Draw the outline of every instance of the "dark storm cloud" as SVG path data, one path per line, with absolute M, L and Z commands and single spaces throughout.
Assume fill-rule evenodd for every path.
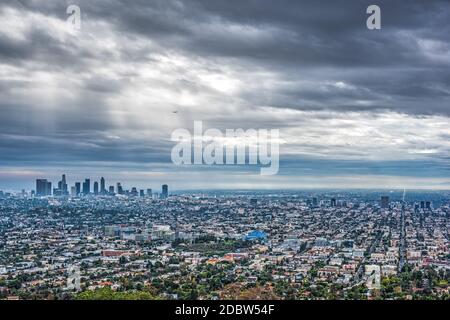
M 170 150 L 165 143 L 153 143 L 152 146 L 148 146 L 142 141 L 137 140 L 132 142 L 128 140 L 112 139 L 101 134 L 101 132 L 90 132 L 91 135 L 81 134 L 37 136 L 16 135 L 0 134 L 0 153 L 2 154 L 1 165 L 12 164 L 18 159 L 21 159 L 21 164 L 34 165 L 39 165 L 65 161 L 72 163 L 82 162 L 87 159 L 102 162 L 108 162 L 113 163 L 122 162 L 147 163 L 170 162 Z
M 447 70 L 450 66 L 450 44 L 448 36 L 450 32 L 450 4 L 446 1 L 377 1 L 382 9 L 382 31 L 367 30 L 365 26 L 365 10 L 373 1 L 328 1 L 318 3 L 314 1 L 283 1 L 275 3 L 271 1 L 197 1 L 187 2 L 157 1 L 153 2 L 137 1 L 123 9 L 121 1 L 114 1 L 110 10 L 96 10 L 97 18 L 110 19 L 119 31 L 138 34 L 161 43 L 166 49 L 177 50 L 187 54 L 209 58 L 228 58 L 245 67 L 267 69 L 293 81 L 304 78 L 304 74 L 317 79 L 344 81 L 356 86 L 356 90 L 329 90 L 325 92 L 313 88 L 306 90 L 274 86 L 265 93 L 266 100 L 249 97 L 248 104 L 303 109 L 324 109 L 349 110 L 388 109 L 415 114 L 450 114 L 449 102 L 450 80 Z M 368 100 L 371 104 L 363 106 L 354 103 L 356 99 Z M 425 41 L 434 46 L 428 49 L 419 46 Z M 427 56 L 427 49 L 433 54 L 438 57 Z
M 294 82 L 305 75 L 333 81 L 344 81 L 358 87 L 354 90 L 323 90 L 312 88 L 306 90 L 276 86 L 267 91 L 264 99 L 257 99 L 250 94 L 246 96 L 248 104 L 301 109 L 326 109 L 349 110 L 374 108 L 398 110 L 402 112 L 450 114 L 449 108 L 444 108 L 449 102 L 450 82 L 447 70 L 450 65 L 450 45 L 448 35 L 450 31 L 450 4 L 446 1 L 377 1 L 382 10 L 382 30 L 376 31 L 367 30 L 365 10 L 373 1 L 327 1 L 318 3 L 314 1 L 202 1 L 136 1 L 102 0 L 98 1 L 79 1 L 84 19 L 109 22 L 116 32 L 153 41 L 166 51 L 173 50 L 192 57 L 233 59 L 236 63 L 248 68 L 266 69 Z M 22 43 L 0 38 L 0 54 L 8 59 L 35 60 L 48 59 L 51 68 L 58 64 L 70 69 L 90 58 L 108 59 L 106 52 L 95 52 L 75 50 L 67 44 L 60 43 L 38 28 L 29 37 L 29 41 Z M 43 4 L 32 1 L 19 1 L 11 3 L 21 8 L 65 19 L 65 2 L 54 1 Z M 138 52 L 128 48 L 121 48 L 121 57 L 136 60 L 148 55 L 148 51 Z M 429 57 L 419 43 L 424 40 L 431 42 L 430 54 L 441 55 L 440 60 Z M 369 107 L 355 104 L 356 98 L 370 101 Z
M 0 36 L 0 57 L 2 61 L 6 61 L 15 59 L 19 60 L 28 58 L 31 56 L 31 52 L 28 46 L 23 42 L 14 40 L 4 36 Z
M 190 50 L 199 54 L 206 54 L 235 57 L 252 60 L 261 59 L 267 63 L 281 66 L 286 63 L 294 63 L 298 66 L 321 65 L 341 67 L 350 66 L 378 66 L 405 65 L 410 66 L 412 61 L 420 61 L 422 65 L 431 62 L 422 60 L 415 50 L 415 44 L 407 39 L 396 36 L 394 32 L 403 31 L 413 32 L 413 36 L 426 36 L 448 42 L 448 3 L 444 1 L 433 1 L 425 3 L 421 1 L 382 1 L 376 2 L 382 7 L 384 31 L 377 32 L 365 29 L 365 10 L 372 1 L 323 1 L 319 3 L 312 1 L 282 1 L 275 3 L 271 1 L 209 1 L 174 2 L 170 1 L 134 2 L 123 10 L 117 1 L 110 11 L 100 11 L 98 18 L 114 19 L 116 27 L 126 32 L 136 32 L 151 38 L 155 36 L 174 48 Z M 258 28 L 264 33 L 264 37 L 251 37 L 245 28 Z M 234 32 L 232 26 L 243 27 Z

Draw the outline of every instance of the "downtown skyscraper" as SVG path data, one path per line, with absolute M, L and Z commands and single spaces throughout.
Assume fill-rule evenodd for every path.
M 106 194 L 105 180 L 104 177 L 101 177 L 100 182 L 100 194 L 104 195 L 105 194 Z
M 86 195 L 90 194 L 90 179 L 85 179 L 85 181 L 83 183 L 83 194 Z
M 36 195 L 39 196 L 47 196 L 52 194 L 52 189 L 51 191 L 52 183 L 48 181 L 46 180 L 48 179 L 37 179 L 36 182 Z
M 162 189 L 161 198 L 164 199 L 168 198 L 168 185 L 164 184 L 163 186 L 162 184 Z

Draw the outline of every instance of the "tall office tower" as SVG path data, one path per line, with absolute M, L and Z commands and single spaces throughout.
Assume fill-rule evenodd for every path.
M 119 194 L 123 194 L 123 189 L 120 182 L 118 182 L 117 185 L 117 193 Z
M 149 198 L 150 197 L 152 196 L 152 189 L 147 189 L 146 194 Z
M 64 195 L 67 195 L 68 193 L 68 187 L 66 179 L 66 175 L 64 173 L 62 176 L 62 185 L 61 190 Z
M 99 194 L 99 184 L 96 180 L 94 183 L 94 194 L 97 195 Z
M 131 194 L 133 196 L 137 196 L 138 194 L 137 188 L 136 187 L 132 187 Z
M 389 208 L 390 201 L 389 196 L 381 196 L 381 201 L 380 199 L 381 207 L 381 208 L 385 209 Z
M 109 194 L 113 195 L 114 193 L 114 186 L 109 186 Z
M 102 176 L 100 182 L 100 193 L 102 194 L 106 194 L 105 180 Z
M 168 196 L 168 185 L 164 184 L 163 186 L 162 184 L 162 190 L 161 197 L 162 199 L 166 199 Z
M 88 195 L 90 192 L 90 179 L 85 179 L 85 182 L 83 184 L 83 193 L 84 195 Z
M 426 201 L 426 208 L 427 210 L 431 210 L 431 202 L 430 201 Z
M 425 201 L 421 201 L 420 203 L 420 207 L 421 209 L 425 209 Z
M 76 191 L 76 195 L 79 196 L 81 192 L 81 184 L 80 182 L 76 182 L 75 185 Z
M 53 191 L 53 195 L 56 196 L 61 196 L 62 194 L 61 190 L 58 188 L 54 188 Z
M 45 190 L 46 194 L 47 195 L 52 195 L 52 183 L 49 181 L 47 181 L 46 192 Z
M 54 190 L 54 194 L 57 195 L 68 195 L 68 188 L 66 180 L 66 177 L 63 173 L 61 181 L 58 182 L 58 188 Z
M 76 187 L 74 186 L 71 187 L 70 195 L 73 197 L 77 196 L 76 189 Z
M 333 198 L 331 200 L 331 205 L 332 207 L 336 207 L 336 200 L 337 199 Z
M 36 182 L 36 195 L 39 196 L 46 196 L 47 194 L 46 189 L 47 191 L 47 180 L 45 179 L 37 179 Z
M 145 195 L 145 194 L 144 190 L 140 190 L 140 197 L 144 197 Z

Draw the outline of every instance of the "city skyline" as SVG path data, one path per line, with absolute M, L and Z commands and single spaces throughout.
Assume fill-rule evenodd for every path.
M 67 197 L 69 196 L 73 197 L 94 195 L 103 196 L 109 195 L 112 196 L 117 194 L 121 195 L 142 196 L 140 197 L 149 196 L 160 195 L 161 199 L 166 199 L 169 195 L 168 184 L 162 184 L 160 193 L 153 193 L 151 188 L 147 187 L 143 189 L 132 186 L 128 189 L 123 187 L 121 181 L 111 185 L 106 185 L 106 180 L 103 176 L 99 179 L 100 183 L 96 180 L 91 181 L 91 178 L 85 178 L 83 182 L 79 181 L 73 182 L 73 185 L 67 183 L 66 174 L 62 174 L 62 178 L 57 184 L 53 184 L 52 188 L 52 181 L 42 178 L 36 179 L 35 188 L 30 191 L 30 195 L 41 197 L 44 196 Z M 28 191 L 26 189 L 22 189 L 21 194 Z
M 314 183 L 315 176 L 311 180 L 306 180 L 304 185 L 297 184 L 280 186 L 276 184 L 274 185 L 260 185 L 256 186 L 251 183 L 241 184 L 234 183 L 229 185 L 220 184 L 212 187 L 207 184 L 197 183 L 198 187 L 180 187 L 170 188 L 174 191 L 194 191 L 209 190 L 213 191 L 228 190 L 240 190 L 257 191 L 261 190 L 274 191 L 287 190 L 285 191 L 306 190 L 374 190 L 397 191 L 408 190 L 437 192 L 444 191 L 450 191 L 450 188 L 442 187 L 433 187 L 421 186 L 410 187 L 407 185 L 396 184 L 389 186 L 381 180 L 387 177 L 379 177 L 380 185 L 371 186 L 356 184 L 352 186 L 343 186 L 338 183 L 336 185 L 327 183 L 321 184 Z M 32 191 L 36 190 L 36 181 L 41 180 L 45 180 L 49 182 L 52 190 L 57 189 L 60 182 L 57 174 L 48 176 L 41 175 L 31 179 L 27 178 L 15 183 L 10 187 L 0 185 L 0 190 L 6 192 L 19 193 L 23 191 Z M 149 186 L 161 186 L 166 184 L 165 180 L 151 179 L 152 178 L 135 181 L 115 179 L 108 179 L 114 184 L 105 184 L 105 190 L 107 191 L 112 187 L 117 188 L 117 183 L 130 189 L 133 187 L 143 190 L 147 190 Z M 99 176 L 91 176 L 87 179 L 85 175 L 69 176 L 67 187 L 68 192 L 79 183 L 81 190 L 86 179 L 90 180 L 90 193 L 93 193 L 94 184 L 97 183 L 99 190 L 102 190 L 101 185 L 101 180 L 106 178 Z M 175 186 L 184 184 L 177 183 L 176 179 L 171 181 L 175 183 Z M 390 179 L 396 179 L 394 176 Z
M 262 188 L 244 189 L 171 189 L 169 193 L 169 186 L 165 184 L 160 185 L 160 191 L 157 191 L 153 188 L 155 184 L 149 184 L 145 186 L 137 186 L 122 184 L 122 182 L 115 182 L 110 185 L 105 183 L 105 178 L 101 177 L 99 181 L 86 178 L 78 183 L 75 179 L 72 184 L 68 183 L 65 186 L 66 189 L 61 189 L 60 185 L 64 186 L 60 180 L 56 185 L 51 180 L 39 178 L 35 180 L 34 188 L 15 190 L 10 190 L 0 189 L 0 196 L 13 197 L 51 197 L 64 199 L 76 197 L 95 196 L 108 196 L 123 195 L 129 197 L 149 197 L 155 199 L 166 199 L 170 196 L 176 196 L 186 194 L 191 195 L 199 193 L 202 194 L 220 194 L 223 196 L 235 193 L 245 195 L 253 193 L 264 195 L 268 195 L 280 193 L 293 194 L 307 192 L 313 195 L 328 192 L 341 192 L 345 194 L 351 192 L 366 192 L 380 195 L 379 202 L 381 208 L 388 208 L 391 201 L 399 201 L 405 203 L 411 203 L 410 194 L 412 194 L 414 199 L 422 209 L 429 208 L 432 203 L 431 201 L 421 201 L 417 202 L 416 195 L 423 193 L 428 194 L 428 196 L 439 196 L 446 193 L 448 194 L 450 190 L 402 189 L 373 188 L 369 189 L 357 188 L 351 189 L 329 188 L 279 189 L 266 189 Z M 337 199 L 330 196 L 331 207 L 336 206 Z M 318 198 L 313 196 L 311 204 L 317 204 Z M 66 175 L 63 174 L 64 179 Z

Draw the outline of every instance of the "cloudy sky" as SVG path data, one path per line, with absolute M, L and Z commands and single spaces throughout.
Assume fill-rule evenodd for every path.
M 0 189 L 8 190 L 34 187 L 34 179 L 44 177 L 55 181 L 59 175 L 66 172 L 70 184 L 85 177 L 97 178 L 104 175 L 109 185 L 121 180 L 126 186 L 158 187 L 167 182 L 172 189 L 215 188 L 405 188 L 450 189 L 450 5 L 449 1 L 355 1 L 343 0 L 321 1 L 211 0 L 197 1 L 147 0 L 46 1 L 14 0 L 0 3 Z M 280 129 L 280 170 L 277 176 L 260 176 L 258 166 L 173 166 L 170 158 L 172 130 L 179 128 L 192 129 L 194 120 L 202 120 L 205 128 Z M 381 6 L 382 30 L 368 30 L 366 9 L 371 3 Z M 66 7 L 76 3 L 81 9 L 81 31 L 76 31 L 67 24 Z

